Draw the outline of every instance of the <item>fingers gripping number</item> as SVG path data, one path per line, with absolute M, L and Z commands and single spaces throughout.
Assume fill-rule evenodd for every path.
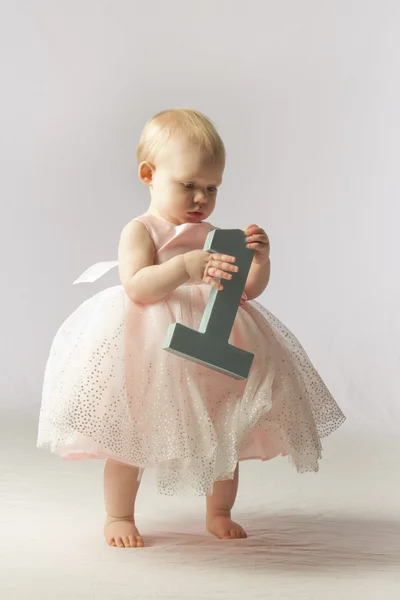
M 232 273 L 238 272 L 238 267 L 232 263 L 235 263 L 235 258 L 229 255 L 211 254 L 208 261 L 205 272 L 207 283 L 211 283 L 213 286 L 223 290 L 223 286 L 215 282 L 215 279 L 223 279 L 228 280 L 232 279 Z M 214 286 L 214 282 L 218 284 Z

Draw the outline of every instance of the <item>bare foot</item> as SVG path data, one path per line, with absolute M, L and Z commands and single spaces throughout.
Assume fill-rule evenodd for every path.
M 120 519 L 111 517 L 107 517 L 104 529 L 105 539 L 110 546 L 121 548 L 128 548 L 143 547 L 144 545 L 143 541 L 137 528 L 136 527 L 133 519 L 125 518 Z
M 231 520 L 230 516 L 226 515 L 220 515 L 217 514 L 213 515 L 207 515 L 206 525 L 208 531 L 220 539 L 242 539 L 247 537 L 247 535 L 243 528 L 238 524 Z

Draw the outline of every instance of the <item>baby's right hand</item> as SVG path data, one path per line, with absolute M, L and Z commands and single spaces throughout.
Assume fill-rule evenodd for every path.
M 233 273 L 239 271 L 238 267 L 232 264 L 237 258 L 227 255 L 214 254 L 200 250 L 195 250 L 184 254 L 185 267 L 188 275 L 193 281 L 203 281 L 209 284 L 218 290 L 223 290 L 223 285 L 215 279 L 223 279 L 230 280 Z

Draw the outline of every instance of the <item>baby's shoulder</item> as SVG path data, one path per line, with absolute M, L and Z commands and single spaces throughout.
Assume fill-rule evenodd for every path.
M 128 240 L 133 241 L 144 241 L 149 238 L 152 238 L 152 234 L 151 230 L 148 225 L 139 218 L 135 217 L 125 224 L 121 232 L 120 236 L 121 242 Z
M 132 218 L 129 222 L 128 222 L 124 225 L 123 230 L 130 231 L 139 231 L 148 230 L 150 229 L 150 225 L 149 221 L 144 217 L 147 215 L 143 215 Z

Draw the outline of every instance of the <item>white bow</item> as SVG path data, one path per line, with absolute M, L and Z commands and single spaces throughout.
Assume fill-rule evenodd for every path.
M 97 280 L 107 273 L 112 269 L 118 266 L 118 261 L 105 261 L 94 264 L 90 267 L 76 279 L 72 284 L 75 285 L 81 283 L 91 283 Z

